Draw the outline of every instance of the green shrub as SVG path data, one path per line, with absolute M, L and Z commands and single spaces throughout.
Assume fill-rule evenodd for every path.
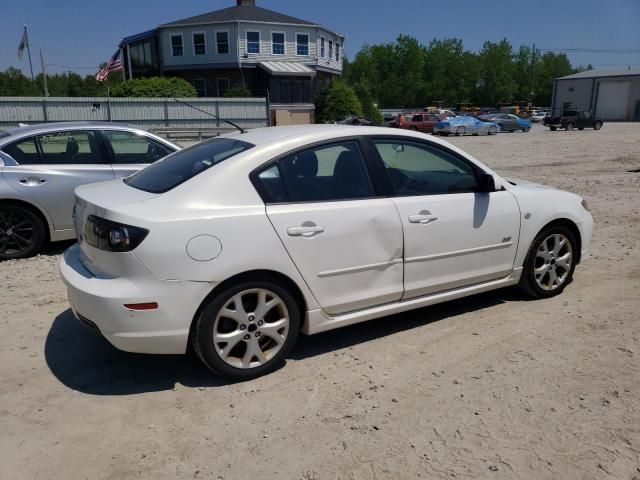
M 169 77 L 152 77 L 146 78 L 133 79 L 116 85 L 111 89 L 111 95 L 115 97 L 196 97 L 197 93 L 193 86 L 187 81 L 181 78 Z
M 251 97 L 252 95 L 250 90 L 243 86 L 235 86 L 228 90 L 224 93 L 223 97 L 228 98 L 238 98 Z
M 343 118 L 355 115 L 362 115 L 362 106 L 354 90 L 341 79 L 334 79 L 327 88 L 320 92 L 316 100 L 316 119 L 318 123 L 334 122 Z

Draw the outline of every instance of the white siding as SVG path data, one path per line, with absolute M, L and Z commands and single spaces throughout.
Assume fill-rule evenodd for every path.
M 227 24 L 199 25 L 187 27 L 173 27 L 160 29 L 159 36 L 159 49 L 162 53 L 163 64 L 167 66 L 233 63 L 237 63 L 237 23 L 229 23 Z M 193 55 L 193 45 L 192 34 L 204 32 L 206 36 L 206 55 Z M 228 31 L 229 37 L 229 54 L 217 54 L 216 41 L 216 31 Z M 184 51 L 184 55 L 180 57 L 173 57 L 171 46 L 171 35 L 182 34 L 183 38 Z

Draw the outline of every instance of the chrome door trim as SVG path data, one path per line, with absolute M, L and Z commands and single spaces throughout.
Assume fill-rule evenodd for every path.
M 327 271 L 321 272 L 317 274 L 318 277 L 323 278 L 342 275 L 346 274 L 357 273 L 371 270 L 375 270 L 384 269 L 390 266 L 398 264 L 403 263 L 403 259 L 394 259 L 389 261 L 366 265 L 359 266 Z
M 437 260 L 447 258 L 482 252 L 500 249 L 509 247 L 513 245 L 514 241 L 510 241 L 501 243 L 490 245 L 455 251 L 425 256 L 406 258 L 405 263 L 413 263 Z

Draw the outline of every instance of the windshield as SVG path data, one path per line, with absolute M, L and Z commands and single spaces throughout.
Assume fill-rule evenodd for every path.
M 255 146 L 239 140 L 228 138 L 216 138 L 195 145 L 170 155 L 135 174 L 125 179 L 125 183 L 134 188 L 152 193 L 163 193 L 172 189 L 217 164 Z

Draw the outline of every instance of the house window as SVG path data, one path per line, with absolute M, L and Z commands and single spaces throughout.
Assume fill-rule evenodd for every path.
M 296 55 L 301 56 L 309 56 L 309 34 L 296 34 Z
M 333 41 L 329 40 L 329 59 L 332 59 L 333 55 Z
M 340 45 L 337 41 L 336 43 L 336 62 L 339 62 L 340 60 Z
M 325 56 L 325 38 L 323 37 L 321 37 L 320 46 L 321 44 L 320 50 L 320 54 L 321 58 L 324 58 Z
M 206 83 L 205 79 L 200 78 L 198 79 L 194 79 L 192 83 L 193 86 L 197 93 L 198 98 L 199 97 L 206 97 Z
M 182 34 L 171 35 L 172 56 L 176 57 L 183 56 L 184 52 L 183 43 L 183 38 Z
M 247 53 L 252 54 L 260 54 L 260 32 L 254 31 L 247 31 L 246 34 L 247 49 Z
M 219 78 L 216 80 L 217 92 L 217 96 L 219 97 L 223 97 L 226 92 L 230 89 L 230 82 L 228 78 Z
M 280 32 L 272 32 L 272 55 L 285 55 L 285 34 Z
M 229 45 L 229 33 L 226 31 L 217 31 L 216 34 L 216 40 L 217 54 L 228 54 L 230 50 Z
M 206 36 L 204 32 L 198 32 L 192 34 L 193 44 L 193 50 L 195 56 L 206 55 Z

